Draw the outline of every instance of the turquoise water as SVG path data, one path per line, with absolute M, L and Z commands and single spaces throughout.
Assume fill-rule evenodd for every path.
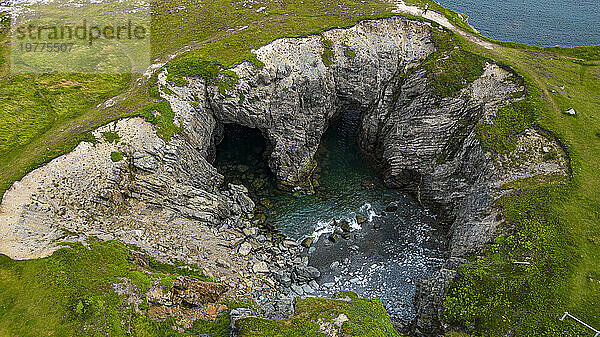
M 390 201 L 401 200 L 401 194 L 393 190 L 385 189 L 373 161 L 362 153 L 356 142 L 359 122 L 359 112 L 347 112 L 340 121 L 334 124 L 325 134 L 315 158 L 319 164 L 316 176 L 318 183 L 314 194 L 288 193 L 276 189 L 273 176 L 266 165 L 266 144 L 261 134 L 256 130 L 231 126 L 226 129 L 226 136 L 223 141 L 217 148 L 217 168 L 230 182 L 241 183 L 248 187 L 254 200 L 268 201 L 258 204 L 259 211 L 267 216 L 267 222 L 295 240 L 310 236 L 318 240 L 320 236 L 333 231 L 332 220 L 348 220 L 354 229 L 360 228 L 356 216 L 372 220 L 383 210 Z M 415 207 L 412 205 L 403 205 L 407 207 Z
M 411 196 L 384 187 L 373 160 L 361 152 L 357 142 L 357 134 L 360 122 L 358 112 L 348 112 L 325 133 L 315 158 L 319 164 L 316 193 L 308 195 L 280 191 L 275 188 L 274 179 L 267 166 L 267 144 L 259 131 L 237 126 L 226 126 L 224 140 L 218 145 L 215 165 L 228 181 L 247 186 L 253 199 L 258 202 L 254 221 L 266 221 L 267 227 L 278 230 L 298 241 L 311 236 L 315 242 L 310 250 L 304 249 L 308 254 L 310 263 L 321 271 L 322 275 L 317 281 L 321 287 L 313 295 L 328 297 L 339 290 L 351 290 L 363 297 L 381 299 L 394 321 L 406 325 L 415 316 L 412 302 L 416 281 L 440 268 L 444 262 L 446 254 L 444 230 L 440 228 L 435 216 L 419 205 Z M 350 223 L 351 233 L 338 233 L 337 240 L 330 240 L 330 235 L 335 231 L 334 218 L 338 224 L 345 220 Z
M 541 46 L 567 46 L 600 45 L 600 1 L 594 0 L 561 1 L 549 0 L 498 0 L 494 1 L 472 0 L 439 0 L 440 4 L 459 12 L 469 15 L 469 23 L 486 36 L 500 40 L 511 41 Z
M 321 141 L 321 145 L 315 157 L 319 165 L 317 172 L 317 180 L 320 185 L 316 187 L 316 193 L 309 195 L 289 195 L 273 198 L 276 203 L 275 212 L 271 212 L 270 216 L 287 235 L 298 239 L 304 236 L 310 235 L 317 239 L 323 234 L 333 231 L 331 224 L 333 219 L 349 221 L 352 227 L 356 229 L 360 227 L 357 222 L 356 215 L 371 219 L 376 216 L 376 211 L 385 208 L 385 201 L 396 197 L 398 193 L 384 188 L 371 159 L 365 156 L 358 147 L 356 139 L 360 121 L 358 112 L 347 112 L 342 119 L 328 130 Z

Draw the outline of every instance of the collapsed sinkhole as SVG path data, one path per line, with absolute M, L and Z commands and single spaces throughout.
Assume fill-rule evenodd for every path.
M 301 243 L 308 237 L 312 242 L 311 248 L 304 248 L 311 264 L 322 271 L 316 296 L 330 296 L 338 291 L 353 290 L 361 296 L 381 299 L 394 319 L 407 324 L 415 316 L 412 300 L 417 279 L 431 274 L 441 267 L 447 255 L 447 245 L 444 228 L 433 214 L 419 204 L 410 194 L 386 188 L 377 165 L 370 155 L 361 151 L 357 141 L 360 125 L 360 112 L 352 110 L 343 113 L 331 124 L 323 137 L 315 158 L 318 164 L 314 174 L 314 193 L 308 194 L 301 191 L 285 191 L 277 188 L 276 180 L 268 165 L 270 146 L 268 141 L 259 130 L 235 124 L 223 124 L 215 140 L 217 144 L 214 165 L 225 178 L 225 182 L 245 185 L 257 205 L 252 222 L 264 228 L 279 231 Z

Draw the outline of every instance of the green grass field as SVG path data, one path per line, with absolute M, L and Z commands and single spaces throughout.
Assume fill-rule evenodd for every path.
M 186 336 L 194 334 L 193 328 L 187 334 L 179 334 L 172 329 L 173 321 L 155 322 L 145 314 L 136 311 L 134 306 L 125 302 L 113 289 L 113 284 L 120 284 L 126 279 L 130 282 L 132 292 L 142 294 L 148 290 L 154 281 L 167 285 L 177 276 L 182 275 L 208 280 L 197 268 L 191 270 L 150 260 L 149 267 L 142 268 L 130 260 L 130 248 L 114 241 L 104 242 L 89 240 L 86 247 L 79 243 L 70 245 L 55 252 L 51 257 L 36 260 L 14 261 L 0 254 L 0 335 L 5 336 L 165 336 Z M 142 309 L 147 308 L 148 304 L 144 299 L 138 308 Z
M 493 127 L 480 127 L 480 136 L 487 148 L 500 152 L 511 146 L 512 135 L 534 125 L 543 127 L 559 138 L 569 152 L 574 178 L 569 182 L 523 183 L 515 195 L 501 200 L 509 222 L 484 258 L 461 270 L 458 279 L 451 285 L 443 315 L 463 333 L 493 336 L 591 335 L 578 325 L 558 320 L 565 310 L 600 329 L 600 134 L 600 47 L 564 48 L 540 48 L 485 39 L 497 45 L 492 51 L 462 40 L 464 50 L 508 64 L 523 77 L 529 87 L 529 97 L 525 105 L 505 109 Z M 144 109 L 161 105 L 146 87 L 134 85 L 137 77 L 129 75 L 12 75 L 8 73 L 6 24 L 4 20 L 0 47 L 0 194 L 30 170 L 71 149 L 94 128 L 117 118 L 136 114 L 148 116 Z M 0 334 L 26 336 L 95 334 L 109 331 L 117 336 L 123 331 L 114 316 L 127 312 L 106 286 L 118 276 L 130 277 L 141 284 L 148 283 L 126 259 L 126 248 L 114 243 L 94 243 L 91 252 L 79 247 L 61 250 L 49 258 L 29 261 L 13 261 L 3 256 L 0 261 Z M 161 58 L 189 44 L 194 50 L 182 57 L 190 59 L 217 59 L 224 68 L 253 57 L 250 50 L 281 36 L 300 36 L 339 26 L 349 26 L 361 19 L 390 16 L 391 4 L 379 1 L 268 1 L 250 8 L 231 0 L 219 0 L 208 3 L 172 0 L 153 3 L 153 57 Z M 128 322 L 137 327 L 132 334 L 138 336 L 179 335 L 165 325 L 153 322 L 144 316 L 131 315 Z M 228 335 L 228 317 L 222 316 L 215 322 L 199 322 L 195 332 L 212 330 L 217 335 Z M 475 34 L 458 14 L 430 3 L 430 9 L 441 11 L 458 27 Z M 468 54 L 459 53 L 448 59 L 449 68 L 456 62 L 479 62 Z M 122 98 L 115 106 L 101 110 L 97 104 L 120 93 Z M 177 131 L 166 121 L 156 121 L 167 138 Z M 528 258 L 532 265 L 519 266 L 512 263 Z M 575 117 L 564 113 L 571 107 L 578 111 Z M 471 68 L 465 68 L 463 76 L 472 77 Z M 409 0 L 411 4 L 424 5 L 425 1 Z M 80 301 L 86 309 L 76 310 Z
M 143 109 L 158 101 L 151 95 L 146 85 L 136 86 L 137 76 L 96 74 L 86 75 L 25 75 L 13 76 L 9 73 L 8 54 L 8 21 L 3 19 L 0 31 L 0 53 L 2 57 L 0 77 L 0 90 L 3 94 L 0 100 L 0 194 L 28 172 L 50 160 L 73 149 L 79 141 L 86 138 L 89 131 L 117 118 L 139 114 L 144 115 Z M 152 58 L 159 58 L 175 53 L 184 46 L 192 46 L 194 50 L 189 56 L 217 58 L 226 68 L 251 57 L 250 51 L 279 37 L 306 35 L 339 26 L 349 26 L 364 18 L 375 18 L 390 15 L 391 4 L 383 1 L 362 2 L 349 0 L 316 2 L 308 1 L 265 1 L 259 7 L 267 7 L 266 11 L 257 12 L 258 7 L 248 8 L 235 1 L 229 0 L 212 1 L 204 4 L 196 1 L 161 1 L 152 1 Z M 122 98 L 113 106 L 101 109 L 96 105 L 118 94 Z
M 502 201 L 509 224 L 491 247 L 487 257 L 462 270 L 458 279 L 452 286 L 445 304 L 446 318 L 476 335 L 587 336 L 590 332 L 571 321 L 562 322 L 558 320 L 566 310 L 596 327 L 600 327 L 600 313 L 595 308 L 600 307 L 600 227 L 600 64 L 600 47 L 568 48 L 534 48 L 512 43 L 501 43 L 491 51 L 471 44 L 467 47 L 482 55 L 509 65 L 524 77 L 529 87 L 528 110 L 516 109 L 507 115 L 508 123 L 497 123 L 494 144 L 506 139 L 505 135 L 521 130 L 528 125 L 538 125 L 550 131 L 561 140 L 571 158 L 573 177 L 571 182 L 529 183 L 520 188 L 515 195 Z M 531 266 L 513 265 L 513 261 L 532 261 Z M 566 115 L 566 111 L 573 108 L 578 112 L 576 116 Z M 535 118 L 523 119 L 531 112 Z

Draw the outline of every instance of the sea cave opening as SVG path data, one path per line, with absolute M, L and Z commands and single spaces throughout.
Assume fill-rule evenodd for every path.
M 260 130 L 236 124 L 223 124 L 216 147 L 215 165 L 218 171 L 224 175 L 226 184 L 231 183 L 245 186 L 249 191 L 250 196 L 256 201 L 270 195 L 276 191 L 276 185 L 275 178 L 268 165 L 269 143 L 263 135 Z
M 447 254 L 445 231 L 435 215 L 422 206 L 409 194 L 386 188 L 373 158 L 361 151 L 357 140 L 361 123 L 359 111 L 348 110 L 332 123 L 324 135 L 315 157 L 318 166 L 314 174 L 316 185 L 314 194 L 278 190 L 275 178 L 268 166 L 269 143 L 259 130 L 232 124 L 224 124 L 221 143 L 217 144 L 215 165 L 226 181 L 246 186 L 256 205 L 254 223 L 278 231 L 303 244 L 310 263 L 321 271 L 321 276 L 310 289 L 291 289 L 301 295 L 330 296 L 339 291 L 352 290 L 362 297 L 381 299 L 391 316 L 398 322 L 406 324 L 414 318 L 413 298 L 419 277 L 430 275 L 442 266 Z

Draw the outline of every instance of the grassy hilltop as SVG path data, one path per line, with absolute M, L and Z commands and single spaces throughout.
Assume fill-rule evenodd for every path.
M 529 94 L 527 101 L 504 108 L 497 116 L 493 126 L 478 126 L 478 132 L 485 147 L 499 153 L 510 150 L 516 134 L 530 127 L 542 126 L 562 141 L 572 159 L 573 177 L 570 182 L 521 181 L 518 187 L 519 192 L 502 200 L 509 224 L 491 246 L 486 257 L 473 257 L 473 264 L 461 270 L 444 303 L 443 316 L 462 334 L 496 336 L 588 336 L 590 332 L 571 322 L 558 320 L 566 310 L 600 329 L 600 47 L 562 48 L 542 48 L 491 40 L 472 31 L 459 15 L 427 0 L 430 9 L 443 13 L 458 29 L 493 44 L 494 49 L 487 49 L 463 37 L 454 37 L 463 50 L 492 59 L 511 67 L 526 80 Z M 125 307 L 108 285 L 119 277 L 131 278 L 143 290 L 152 277 L 173 277 L 182 272 L 176 268 L 157 265 L 148 275 L 126 260 L 130 249 L 117 243 L 93 242 L 91 252 L 78 246 L 58 251 L 50 258 L 16 262 L 0 255 L 0 335 L 14 336 L 128 335 L 123 326 L 134 327 L 128 332 L 136 336 L 180 336 L 209 331 L 216 336 L 228 336 L 229 317 L 225 314 L 214 322 L 199 321 L 191 330 L 181 333 L 173 330 L 169 322 L 158 323 Z M 128 75 L 10 75 L 8 60 L 8 22 L 4 19 L 0 42 L 0 193 L 32 169 L 72 149 L 81 139 L 89 139 L 89 131 L 111 120 L 132 115 L 148 116 L 148 107 L 162 107 L 151 85 L 136 85 L 137 76 Z M 364 18 L 392 16 L 393 4 L 384 1 L 314 0 L 266 1 L 248 2 L 227 0 L 199 1 L 162 0 L 153 3 L 152 57 L 163 58 L 189 45 L 194 50 L 183 58 L 192 60 L 213 59 L 225 68 L 252 57 L 250 50 L 281 36 L 300 36 L 339 26 L 349 26 Z M 248 336 L 305 335 L 314 328 L 309 318 L 314 312 L 307 311 L 287 322 L 256 321 L 245 326 Z M 371 325 L 354 335 L 369 336 L 386 336 L 387 320 L 377 317 L 376 329 Z M 363 310 L 357 301 L 357 306 L 340 309 L 363 313 L 357 321 L 379 311 L 377 306 Z M 100 109 L 97 104 L 118 95 L 117 105 Z M 170 135 L 169 120 L 154 121 Z M 526 257 L 530 257 L 531 265 L 514 265 Z M 571 107 L 578 112 L 574 117 L 564 113 Z M 406 2 L 423 6 L 426 0 L 412 0 Z M 443 64 L 433 63 L 432 69 Z

